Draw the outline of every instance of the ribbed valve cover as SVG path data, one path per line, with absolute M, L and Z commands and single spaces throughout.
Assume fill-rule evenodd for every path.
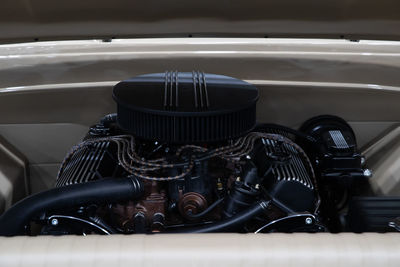
M 117 102 L 118 110 L 117 121 L 120 127 L 136 136 L 147 139 L 177 143 L 210 142 L 235 138 L 249 132 L 256 124 L 256 103 L 258 99 L 258 89 L 249 83 L 230 77 L 200 72 L 167 72 L 163 73 L 147 74 L 117 83 L 113 90 L 113 98 Z

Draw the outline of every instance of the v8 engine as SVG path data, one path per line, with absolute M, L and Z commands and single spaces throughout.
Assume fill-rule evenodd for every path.
M 339 211 L 355 184 L 365 180 L 365 174 L 353 131 L 343 119 L 327 115 L 315 117 L 304 123 L 299 131 L 279 125 L 256 122 L 256 105 L 259 95 L 258 89 L 249 83 L 229 77 L 193 71 L 188 73 L 171 72 L 143 75 L 118 83 L 113 90 L 113 97 L 117 104 L 117 113 L 105 116 L 89 129 L 82 142 L 73 147 L 62 162 L 54 188 L 22 200 L 0 217 L 0 235 L 36 234 L 115 234 L 157 233 L 248 232 L 264 233 L 271 232 L 299 232 L 341 231 L 343 227 Z

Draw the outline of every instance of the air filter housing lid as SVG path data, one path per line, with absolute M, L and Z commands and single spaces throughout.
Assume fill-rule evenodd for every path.
M 118 106 L 117 122 L 121 128 L 137 136 L 147 139 L 177 143 L 208 142 L 231 139 L 247 133 L 256 125 L 256 103 L 258 99 L 258 91 L 256 87 L 244 81 L 225 76 L 198 72 L 166 72 L 138 76 L 121 82 L 114 86 L 113 96 Z

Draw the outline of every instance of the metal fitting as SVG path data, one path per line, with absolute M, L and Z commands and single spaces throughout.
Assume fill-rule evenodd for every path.
M 52 219 L 51 220 L 51 225 L 53 226 L 57 226 L 59 222 L 58 219 L 54 218 Z
M 363 174 L 364 176 L 370 178 L 368 177 L 372 177 L 372 171 L 369 169 L 365 169 L 363 172 Z

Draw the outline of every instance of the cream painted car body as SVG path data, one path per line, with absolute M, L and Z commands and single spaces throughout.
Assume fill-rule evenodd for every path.
M 2 207 L 6 208 L 23 196 L 53 187 L 59 165 L 66 152 L 83 137 L 88 128 L 103 115 L 116 111 L 111 95 L 112 86 L 119 80 L 139 74 L 170 69 L 188 70 L 194 68 L 241 78 L 257 85 L 261 93 L 257 113 L 258 121 L 278 123 L 297 128 L 306 118 L 327 113 L 344 117 L 354 128 L 363 152 L 367 157 L 367 163 L 374 173 L 372 180 L 376 191 L 392 195 L 399 194 L 399 169 L 400 76 L 396 75 L 400 67 L 400 42 L 293 39 L 206 39 L 182 38 L 178 39 L 135 39 L 104 42 L 99 40 L 32 43 L 4 45 L 0 47 L 0 121 L 1 147 L 0 178 Z M 158 262 L 168 265 L 273 266 L 323 265 L 328 266 L 397 266 L 399 261 L 400 236 L 396 234 L 270 234 L 266 235 L 207 234 L 203 235 L 154 236 L 28 237 L 0 238 L 0 266 L 45 266 L 52 265 L 63 266 L 79 264 L 86 266 L 119 265 L 155 266 Z
M 315 115 L 330 114 L 341 116 L 348 121 L 354 129 L 363 153 L 367 158 L 367 166 L 373 170 L 372 183 L 375 191 L 388 195 L 399 195 L 400 190 L 400 6 L 396 0 L 338 1 L 237 1 L 127 1 L 31 1 L 7 1 L 0 10 L 0 178 L 0 211 L 4 210 L 23 197 L 52 187 L 60 164 L 66 152 L 83 137 L 89 127 L 102 116 L 115 111 L 116 106 L 111 97 L 112 86 L 119 81 L 140 74 L 169 70 L 190 71 L 194 69 L 236 77 L 255 84 L 261 92 L 257 113 L 259 122 L 277 123 L 296 128 L 305 120 Z M 213 234 L 193 235 L 20 237 L 0 238 L 0 266 L 280 266 L 399 266 L 400 235 L 396 234 L 325 234 Z

